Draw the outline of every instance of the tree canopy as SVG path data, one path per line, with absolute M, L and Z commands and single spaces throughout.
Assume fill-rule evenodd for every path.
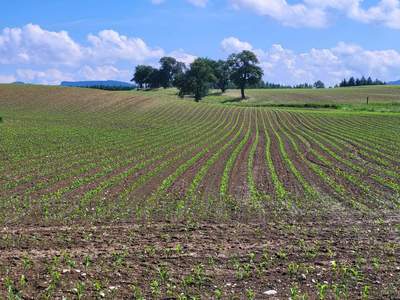
M 373 78 L 369 77 L 367 79 L 363 76 L 360 78 L 358 78 L 350 77 L 349 80 L 345 79 L 338 85 L 341 87 L 345 87 L 360 86 L 379 85 L 385 85 L 385 82 L 382 81 L 377 79 L 373 80 L 371 79 Z
M 209 59 L 205 58 L 198 58 L 190 65 L 190 69 L 185 73 L 180 75 L 176 81 L 177 87 L 179 90 L 179 95 L 182 97 L 188 94 L 193 94 L 196 102 L 200 100 L 205 96 L 206 96 L 212 84 L 216 82 L 217 78 L 215 76 L 213 66 L 213 61 Z
M 325 84 L 320 80 L 316 81 L 314 84 L 314 88 L 318 89 L 322 89 L 325 88 Z
M 135 81 L 138 85 L 140 88 L 144 88 L 151 73 L 153 68 L 151 66 L 143 65 L 139 65 L 137 66 L 136 67 L 135 72 L 132 80 L 130 81 Z
M 150 66 L 144 65 L 138 65 L 136 68 L 133 78 L 131 81 L 134 81 L 138 84 L 139 88 L 156 88 L 160 87 L 160 71 L 157 69 Z
M 231 71 L 230 72 L 230 67 L 227 61 L 221 60 L 217 60 L 219 61 L 214 62 L 213 66 L 214 70 L 214 74 L 216 78 L 216 87 L 221 90 L 223 94 L 229 86 Z
M 207 95 L 210 88 L 215 88 L 219 89 L 224 93 L 228 87 L 232 87 L 232 84 L 241 89 L 242 98 L 245 98 L 244 89 L 249 87 L 253 87 L 259 85 L 263 74 L 262 69 L 258 66 L 259 62 L 256 55 L 250 51 L 244 51 L 240 53 L 230 55 L 227 61 L 221 60 L 216 61 L 206 58 L 198 58 L 187 68 L 184 63 L 178 61 L 172 57 L 162 57 L 159 62 L 161 67 L 157 69 L 151 66 L 141 65 L 137 65 L 132 81 L 136 82 L 141 89 L 146 88 L 156 88 L 161 87 L 166 88 L 171 87 L 175 87 L 179 90 L 178 94 L 181 98 L 187 95 L 193 95 L 197 102 Z
M 245 94 L 244 89 L 249 85 L 256 84 L 261 81 L 263 75 L 263 71 L 258 65 L 259 61 L 256 55 L 250 51 L 246 50 L 239 53 L 230 55 L 228 59 L 228 63 L 230 67 L 231 73 L 230 78 L 233 82 L 241 91 L 241 95 L 242 99 L 245 99 Z
M 185 68 L 185 64 L 181 62 L 178 62 L 175 58 L 171 57 L 162 57 L 159 62 L 161 67 L 160 68 L 160 84 L 163 88 L 167 88 L 172 87 L 176 76 L 179 74 L 183 73 Z

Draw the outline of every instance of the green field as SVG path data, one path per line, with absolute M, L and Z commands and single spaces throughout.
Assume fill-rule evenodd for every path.
M 216 298 L 263 299 L 265 290 L 277 290 L 279 298 L 297 297 L 340 299 L 379 298 L 394 299 L 399 296 L 400 239 L 400 88 L 389 86 L 316 90 L 247 90 L 248 100 L 238 101 L 239 91 L 232 90 L 223 95 L 212 94 L 197 104 L 189 98 L 179 99 L 173 90 L 114 92 L 60 87 L 0 85 L 0 229 L 0 277 L 3 281 L 0 297 L 31 295 L 38 298 L 69 297 L 112 298 L 157 299 L 169 297 L 176 299 Z M 312 109 L 304 104 L 316 104 Z M 364 104 L 367 96 L 371 104 Z
M 211 98 L 207 101 L 221 102 L 228 104 L 232 104 L 246 106 L 289 106 L 300 107 L 306 105 L 314 105 L 318 106 L 329 105 L 333 105 L 342 110 L 375 111 L 388 112 L 386 111 L 400 112 L 400 86 L 368 86 L 366 87 L 336 88 L 326 89 L 269 89 L 249 90 L 247 93 L 248 99 L 241 101 L 239 92 L 234 90 L 229 91 L 224 97 L 218 97 L 215 99 Z M 369 99 L 369 105 L 366 104 L 367 96 Z

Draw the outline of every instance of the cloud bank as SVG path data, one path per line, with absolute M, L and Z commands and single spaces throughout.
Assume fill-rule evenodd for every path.
M 173 56 L 179 60 L 189 64 L 197 57 L 180 49 L 169 52 L 159 47 L 150 46 L 141 38 L 122 35 L 114 30 L 104 30 L 94 34 L 89 34 L 84 43 L 77 42 L 65 31 L 58 32 L 45 30 L 38 25 L 29 24 L 20 28 L 6 28 L 0 32 L 0 82 L 6 82 L 21 81 L 48 84 L 58 84 L 64 80 L 95 80 L 110 79 L 128 81 L 131 77 L 135 65 L 144 63 L 156 66 L 159 58 L 165 55 Z M 225 55 L 244 50 L 252 50 L 257 54 L 265 73 L 265 80 L 278 83 L 293 84 L 303 82 L 313 82 L 320 79 L 332 85 L 349 76 L 372 76 L 386 81 L 400 78 L 400 52 L 393 49 L 368 50 L 354 44 L 340 42 L 333 48 L 313 48 L 305 52 L 297 52 L 278 44 L 271 45 L 268 49 L 257 49 L 250 43 L 231 36 L 222 40 L 220 46 Z
M 64 80 L 87 80 L 114 79 L 126 81 L 130 79 L 132 71 L 122 68 L 128 65 L 133 70 L 134 65 L 142 63 L 156 64 L 160 57 L 167 55 L 173 56 L 187 63 L 192 62 L 196 57 L 180 49 L 169 53 L 158 47 L 151 47 L 141 38 L 122 35 L 113 30 L 103 30 L 96 34 L 89 34 L 84 45 L 73 40 L 66 31 L 55 32 L 46 30 L 35 24 L 28 24 L 20 28 L 4 28 L 0 34 L 0 64 L 16 70 L 14 74 L 0 74 L 0 82 L 12 82 L 17 80 L 49 84 L 56 84 Z
M 400 77 L 399 71 L 400 67 L 400 52 L 392 49 L 386 50 L 367 50 L 357 45 L 340 42 L 334 48 L 320 49 L 313 48 L 306 52 L 299 53 L 285 48 L 279 44 L 275 44 L 266 50 L 254 48 L 250 43 L 242 41 L 234 37 L 225 38 L 221 43 L 222 50 L 228 54 L 234 52 L 245 50 L 252 50 L 258 55 L 262 67 L 264 71 L 265 80 L 272 82 L 287 84 L 294 84 L 303 82 L 307 82 L 311 83 L 317 80 L 322 80 L 330 85 L 334 85 L 346 77 L 353 76 L 368 76 L 377 77 L 383 80 L 391 80 Z
M 244 9 L 250 10 L 260 15 L 269 17 L 287 26 L 298 27 L 312 27 L 317 28 L 327 26 L 332 18 L 333 13 L 338 13 L 350 19 L 360 22 L 369 24 L 374 23 L 395 29 L 400 29 L 400 0 L 379 0 L 376 4 L 366 7 L 363 0 L 304 0 L 295 4 L 291 4 L 285 0 L 230 0 L 230 4 L 237 10 Z

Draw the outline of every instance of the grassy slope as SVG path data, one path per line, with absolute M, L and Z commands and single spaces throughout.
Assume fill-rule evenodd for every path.
M 369 107 L 384 107 L 395 111 L 400 110 L 400 86 L 372 86 L 370 87 L 363 87 L 328 89 L 250 89 L 246 91 L 248 98 L 242 102 L 239 98 L 240 94 L 239 90 L 229 90 L 221 96 L 217 90 L 202 101 L 208 103 L 230 104 L 247 106 L 292 105 L 317 104 L 322 105 L 328 104 L 339 105 L 345 108 L 354 107 L 362 110 L 366 105 L 366 98 L 369 97 Z M 140 92 L 135 91 L 119 92 L 113 92 L 89 89 L 55 87 L 26 85 L 22 86 L 14 85 L 0 85 L 0 103 L 2 109 L 9 107 L 16 111 L 20 107 L 34 109 L 44 108 L 37 105 L 46 105 L 51 102 L 60 109 L 65 109 L 67 105 L 82 109 L 88 104 L 87 109 L 92 110 L 106 110 L 127 97 L 132 96 L 139 96 L 144 99 L 151 100 L 146 103 L 158 104 L 166 100 L 170 101 L 179 100 L 174 89 Z M 28 104 L 34 100 L 34 107 Z
M 251 89 L 246 91 L 248 99 L 242 102 L 239 97 L 239 91 L 235 90 L 230 90 L 222 97 L 211 96 L 206 98 L 206 102 L 219 103 L 247 106 L 276 106 L 280 105 L 301 106 L 306 104 L 311 105 L 337 105 L 340 109 L 347 110 L 382 111 L 400 111 L 400 86 L 373 86 L 369 87 L 340 88 L 334 89 L 322 89 L 318 90 L 312 89 Z M 366 105 L 366 100 L 369 96 L 369 106 Z

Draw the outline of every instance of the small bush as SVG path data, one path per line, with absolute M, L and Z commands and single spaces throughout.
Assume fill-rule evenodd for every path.
M 0 115 L 0 123 L 4 122 L 3 121 L 3 119 Z

